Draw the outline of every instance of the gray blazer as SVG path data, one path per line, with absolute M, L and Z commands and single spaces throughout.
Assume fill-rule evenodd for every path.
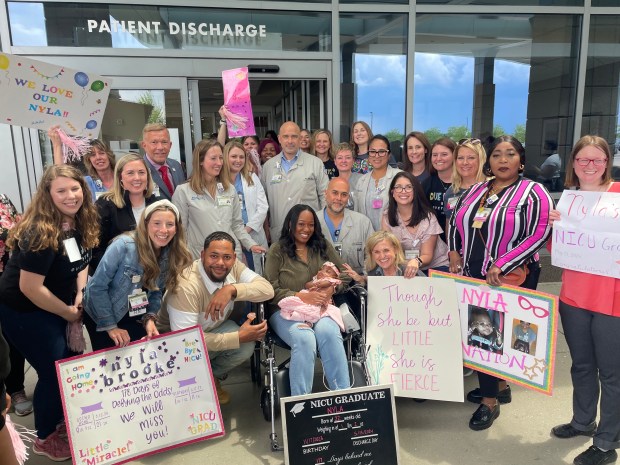
M 150 170 L 153 181 L 159 189 L 159 194 L 158 199 L 164 199 L 171 200 L 173 193 L 170 192 L 163 181 L 161 175 L 149 161 L 145 156 L 144 157 L 147 166 Z M 169 168 L 169 172 L 174 188 L 175 188 L 186 180 L 186 176 L 180 163 L 174 159 L 168 158 L 166 162 Z

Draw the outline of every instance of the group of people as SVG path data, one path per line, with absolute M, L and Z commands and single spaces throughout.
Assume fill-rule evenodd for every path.
M 520 286 L 535 290 L 540 272 L 538 251 L 548 241 L 553 223 L 560 217 L 545 186 L 523 177 L 525 147 L 512 136 L 500 136 L 486 149 L 479 139 L 451 140 L 443 137 L 431 144 L 423 133 L 414 131 L 405 137 L 403 162 L 398 165 L 390 153 L 390 142 L 362 122 L 353 123 L 350 143 L 334 144 L 330 131 L 322 129 L 310 134 L 291 121 L 283 123 L 275 140 L 246 137 L 241 141 L 207 140 L 195 144 L 191 176 L 187 180 L 179 163 L 168 157 L 172 143 L 166 126 L 149 124 L 144 128 L 142 146 L 146 155 L 128 154 L 117 160 L 102 142 L 94 141 L 85 161 L 88 177 L 55 156 L 56 164 L 46 169 L 30 205 L 9 232 L 5 250 L 11 254 L 0 279 L 0 322 L 11 349 L 27 359 L 39 376 L 33 400 L 37 435 L 32 451 L 58 461 L 70 458 L 54 362 L 77 353 L 66 338 L 67 326 L 84 323 L 94 350 L 123 346 L 137 340 L 196 325 L 203 327 L 220 403 L 231 400 L 219 381 L 234 367 L 246 360 L 269 327 L 291 348 L 290 387 L 292 396 L 311 393 L 318 352 L 330 389 L 348 388 L 351 383 L 342 336 L 342 321 L 332 302 L 355 282 L 365 285 L 368 276 L 403 276 L 410 279 L 434 269 L 479 278 L 496 287 L 521 270 Z M 574 409 L 572 421 L 552 429 L 555 437 L 594 436 L 594 445 L 574 459 L 577 465 L 601 464 L 614 462 L 620 437 L 618 338 L 614 337 L 620 314 L 620 292 L 617 279 L 570 271 L 564 271 L 560 311 L 573 362 Z M 612 158 L 607 143 L 600 137 L 584 136 L 575 146 L 568 162 L 566 186 L 587 190 L 618 192 L 620 188 L 611 178 Z M 480 404 L 468 423 L 472 430 L 489 429 L 512 394 L 506 381 L 478 372 L 480 387 L 466 394 L 469 401 Z M 256 323 L 252 312 L 241 321 L 231 319 L 236 301 L 268 302 L 268 320 Z M 50 134 L 56 155 L 61 147 L 52 127 Z M 596 423 L 599 395 L 601 399 L 600 424 Z M 265 268 L 261 269 L 261 254 L 266 253 Z M 274 154 L 262 156 L 269 145 Z M 0 451 L 4 436 L 0 428 Z

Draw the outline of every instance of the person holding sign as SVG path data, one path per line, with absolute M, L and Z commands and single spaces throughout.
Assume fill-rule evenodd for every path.
M 575 465 L 600 465 L 614 462 L 617 458 L 616 450 L 620 445 L 620 337 L 620 279 L 565 269 L 562 276 L 559 311 L 565 336 L 572 358 L 571 376 L 573 385 L 573 416 L 570 422 L 552 428 L 552 434 L 559 438 L 570 438 L 581 435 L 594 437 L 592 446 L 575 458 Z M 608 192 L 620 192 L 620 183 L 612 182 L 612 156 L 607 142 L 602 137 L 586 135 L 577 142 L 572 150 L 564 186 L 577 188 L 581 191 Z M 550 216 L 551 222 L 561 220 L 560 213 L 554 209 Z M 598 428 L 596 421 L 600 393 L 600 414 Z
M 291 208 L 286 216 L 279 241 L 272 245 L 266 257 L 265 276 L 274 288 L 275 294 L 268 307 L 270 313 L 269 324 L 283 341 L 291 347 L 290 379 L 291 395 L 309 394 L 312 390 L 316 354 L 319 349 L 329 387 L 333 390 L 350 388 L 350 379 L 341 331 L 337 323 L 332 318 L 321 318 L 311 327 L 303 322 L 291 321 L 283 318 L 277 305 L 286 297 L 295 296 L 307 304 L 323 306 L 328 304 L 334 292 L 334 287 L 328 287 L 307 292 L 301 292 L 326 261 L 332 262 L 342 270 L 342 261 L 332 245 L 324 237 L 316 214 L 309 205 L 298 204 Z M 338 291 L 344 290 L 344 285 L 340 285 Z
M 519 284 L 527 289 L 536 289 L 540 268 L 537 253 L 550 235 L 549 214 L 553 206 L 553 202 L 547 190 L 540 184 L 521 177 L 525 162 L 525 150 L 519 141 L 511 136 L 505 135 L 497 138 L 490 147 L 490 156 L 484 166 L 485 175 L 493 176 L 490 180 L 475 184 L 461 196 L 456 204 L 449 223 L 450 272 L 486 280 L 489 285 L 499 286 L 510 272 L 518 268 L 522 269 L 523 281 Z M 482 430 L 490 427 L 500 412 L 499 402 L 506 403 L 511 402 L 511 392 L 505 381 L 484 373 L 478 372 L 480 387 L 468 393 L 467 400 L 481 404 L 468 423 L 472 430 Z
M 46 168 L 35 194 L 21 221 L 11 230 L 7 244 L 13 251 L 0 280 L 0 318 L 3 332 L 37 372 L 38 379 L 33 400 L 37 434 L 32 451 L 38 455 L 43 455 L 55 461 L 70 460 L 71 454 L 68 443 L 59 433 L 64 429 L 63 410 L 54 362 L 77 354 L 68 349 L 66 333 L 68 324 L 81 318 L 82 290 L 86 284 L 87 270 L 92 248 L 97 245 L 99 236 L 97 211 L 88 192 L 83 176 L 77 169 L 66 165 L 55 165 Z
M 155 324 L 156 316 L 160 306 L 164 289 L 174 291 L 178 284 L 181 271 L 191 264 L 191 256 L 187 248 L 178 210 L 172 203 L 166 200 L 160 200 L 150 205 L 144 210 L 135 232 L 119 236 L 108 248 L 95 273 L 89 281 L 85 293 L 85 322 L 94 351 L 115 346 L 122 347 L 145 336 L 150 338 L 159 334 Z

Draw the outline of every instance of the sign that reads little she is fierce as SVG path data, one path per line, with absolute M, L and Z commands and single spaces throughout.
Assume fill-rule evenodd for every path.
M 552 264 L 562 268 L 620 279 L 620 193 L 606 192 L 567 191 L 563 192 L 557 207 L 561 215 L 561 220 L 555 222 L 553 226 L 552 251 Z
M 74 465 L 101 465 L 125 462 L 190 443 L 224 435 L 223 423 L 202 331 L 195 327 L 165 335 L 149 341 L 140 341 L 123 348 L 105 350 L 56 362 L 57 370 Z
M 396 396 L 463 402 L 462 359 L 460 347 L 460 323 L 454 282 L 420 277 L 409 279 L 402 277 L 368 277 L 368 321 L 367 340 L 370 347 L 368 358 L 369 369 L 373 384 L 393 383 Z
M 456 284 L 456 293 L 461 323 L 461 337 L 464 365 L 471 368 L 549 395 L 552 393 L 557 333 L 557 296 L 513 286 L 492 287 L 481 280 L 439 272 L 431 271 L 430 275 L 434 278 L 443 278 Z
M 76 70 L 14 55 L 0 53 L 0 123 L 22 126 L 37 129 L 47 130 L 51 126 L 59 125 L 67 134 L 95 138 L 99 133 L 110 90 L 110 80 L 83 70 Z

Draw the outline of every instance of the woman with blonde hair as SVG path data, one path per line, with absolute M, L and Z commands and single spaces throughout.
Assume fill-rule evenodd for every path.
M 143 210 L 158 199 L 153 193 L 153 183 L 150 170 L 147 166 L 145 160 L 140 155 L 131 153 L 122 157 L 115 166 L 113 186 L 110 191 L 102 194 L 95 204 L 99 212 L 101 228 L 98 247 L 93 252 L 93 259 L 90 266 L 90 274 L 94 273 L 109 243 L 119 234 L 134 230 Z
M 76 354 L 69 349 L 66 338 L 67 324 L 81 318 L 82 290 L 86 284 L 88 264 L 91 258 L 91 249 L 97 245 L 99 238 L 98 216 L 81 172 L 75 168 L 67 165 L 55 165 L 46 168 L 35 194 L 21 221 L 11 230 L 7 244 L 13 251 L 0 280 L 0 317 L 3 332 L 37 372 L 38 378 L 33 400 L 37 434 L 32 451 L 56 461 L 70 460 L 71 456 L 68 441 L 59 432 L 64 429 L 63 409 L 57 380 L 55 362 Z
M 180 223 L 180 216 L 176 207 L 169 200 L 160 200 L 146 207 L 140 219 L 136 231 L 119 236 L 108 248 L 97 270 L 87 284 L 85 299 L 85 322 L 94 350 L 117 346 L 124 347 L 131 341 L 138 340 L 145 336 L 149 339 L 159 334 L 155 325 L 164 290 L 176 291 L 179 277 L 183 270 L 191 264 L 192 259 L 186 244 L 183 228 Z
M 193 152 L 193 170 L 188 182 L 177 187 L 171 200 L 179 210 L 182 223 L 187 230 L 188 245 L 194 259 L 198 259 L 203 249 L 204 240 L 211 232 L 222 231 L 229 233 L 247 249 L 258 254 L 265 250 L 255 242 L 245 229 L 241 211 L 241 205 L 230 176 L 228 163 L 224 163 L 222 147 L 216 140 L 202 140 L 196 146 Z M 241 248 L 237 246 L 237 254 L 241 257 Z
M 347 264 L 343 265 L 348 275 L 355 281 L 366 286 L 368 276 L 404 276 L 404 266 L 406 262 L 405 256 L 400 241 L 393 233 L 384 230 L 380 230 L 371 234 L 366 243 L 365 250 L 365 274 L 361 275 L 354 270 Z
M 339 175 L 335 164 L 332 150 L 333 146 L 333 140 L 331 132 L 326 129 L 318 129 L 313 133 L 312 138 L 313 155 L 317 156 L 324 164 L 324 170 L 330 180 L 331 179 Z

